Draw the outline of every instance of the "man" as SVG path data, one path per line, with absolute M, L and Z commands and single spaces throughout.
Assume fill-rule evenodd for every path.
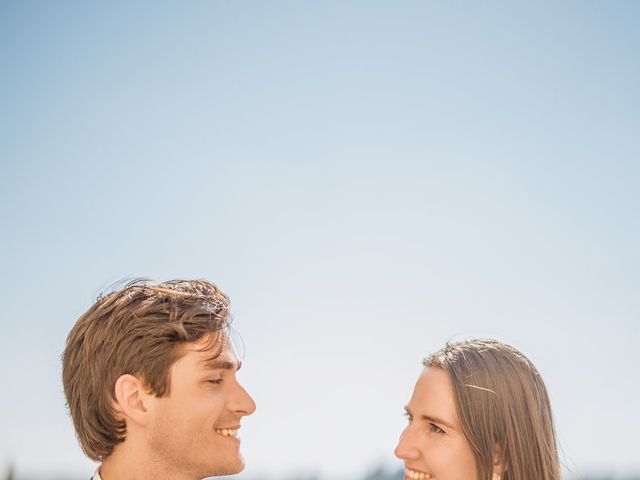
M 213 284 L 204 280 L 177 280 L 161 283 L 137 280 L 116 291 L 101 297 L 77 322 L 69 334 L 63 357 L 63 383 L 68 406 L 81 447 L 88 457 L 101 463 L 92 480 L 199 480 L 205 477 L 238 473 L 244 468 L 237 435 L 242 417 L 254 413 L 255 403 L 238 382 L 236 375 L 240 362 L 230 343 L 229 299 Z

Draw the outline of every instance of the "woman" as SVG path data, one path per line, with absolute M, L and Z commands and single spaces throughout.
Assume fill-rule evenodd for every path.
M 424 360 L 425 368 L 417 382 L 409 404 L 405 407 L 408 418 L 408 425 L 401 436 L 394 454 L 405 462 L 406 479 L 469 480 L 560 480 L 560 470 L 550 404 L 544 383 L 537 370 L 524 355 L 512 347 L 494 340 L 473 340 L 451 344 Z

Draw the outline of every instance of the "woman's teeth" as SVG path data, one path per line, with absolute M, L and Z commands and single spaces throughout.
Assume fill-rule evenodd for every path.
M 215 431 L 223 436 L 232 436 L 237 437 L 237 429 L 215 429 Z
M 406 476 L 412 479 L 417 480 L 424 480 L 433 478 L 433 475 L 428 473 L 416 471 L 407 468 L 405 471 Z

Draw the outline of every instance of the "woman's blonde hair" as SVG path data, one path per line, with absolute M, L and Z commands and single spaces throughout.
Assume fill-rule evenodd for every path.
M 502 480 L 560 480 L 560 470 L 550 402 L 544 383 L 538 371 L 524 355 L 513 347 L 494 340 L 477 339 L 449 344 L 424 360 L 424 366 L 441 368 L 448 373 L 452 386 L 462 429 L 475 455 L 478 480 L 491 480 L 495 461 L 501 462 L 503 469 Z

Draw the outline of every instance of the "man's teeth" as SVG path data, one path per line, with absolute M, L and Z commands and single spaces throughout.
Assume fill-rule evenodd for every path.
M 407 468 L 405 471 L 406 476 L 412 479 L 417 480 L 424 480 L 433 478 L 433 475 L 428 473 L 416 471 Z
M 237 429 L 215 429 L 216 432 L 224 436 L 232 436 L 236 437 L 237 435 Z

